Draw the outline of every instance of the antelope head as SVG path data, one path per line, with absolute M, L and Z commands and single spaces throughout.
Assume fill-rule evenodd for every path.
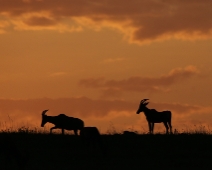
M 49 110 L 44 110 L 42 113 L 42 118 L 41 127 L 45 127 L 43 126 L 47 123 L 46 118 L 47 115 L 45 113 Z
M 145 102 L 150 99 L 144 99 L 142 100 L 141 101 L 139 107 L 136 113 L 139 114 L 139 113 L 144 111 L 144 109 L 146 106 L 146 104 L 147 106 L 149 102 Z

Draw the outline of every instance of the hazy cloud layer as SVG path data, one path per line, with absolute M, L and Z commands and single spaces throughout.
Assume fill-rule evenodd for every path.
M 85 117 L 95 116 L 96 117 L 101 117 L 105 116 L 111 111 L 126 111 L 124 110 L 130 111 L 134 110 L 135 106 L 133 103 L 125 101 L 117 100 L 113 101 L 105 100 L 93 100 L 89 98 L 84 97 L 81 97 L 77 98 L 62 98 L 56 99 L 44 98 L 40 99 L 18 100 L 0 99 L 0 112 L 5 114 L 3 115 L 5 115 L 16 112 L 17 111 L 24 114 L 37 113 L 39 117 L 41 112 L 46 109 L 50 109 L 51 113 L 52 114 L 56 115 L 60 113 L 65 113 L 70 116 L 73 115 Z
M 79 81 L 79 85 L 88 88 L 100 89 L 103 93 L 103 96 L 107 96 L 106 97 L 115 95 L 119 95 L 123 92 L 127 91 L 142 92 L 152 92 L 167 91 L 171 85 L 184 81 L 189 78 L 190 78 L 199 74 L 199 72 L 197 68 L 193 66 L 188 66 L 184 68 L 177 68 L 172 70 L 166 75 L 162 75 L 158 77 L 145 77 L 139 76 L 129 77 L 128 79 L 120 80 L 106 80 L 103 78 L 93 78 L 83 79 Z
M 35 99 L 21 100 L 15 99 L 17 100 L 7 99 L 0 99 L 0 109 L 1 117 L 6 117 L 11 114 L 20 113 L 20 117 L 25 115 L 30 116 L 40 117 L 41 112 L 46 109 L 50 110 L 52 115 L 56 115 L 60 113 L 65 113 L 70 116 L 90 117 L 94 116 L 95 117 L 102 117 L 106 116 L 111 112 L 136 112 L 140 101 L 134 102 L 127 101 L 121 100 L 96 100 L 85 97 L 80 97 L 76 98 L 61 98 L 55 99 L 45 98 Z M 151 103 L 150 107 L 156 108 L 160 111 L 167 109 L 171 110 L 179 114 L 182 113 L 189 113 L 194 110 L 199 110 L 202 108 L 199 106 L 185 105 L 181 104 L 163 103 Z
M 196 0 L 188 1 L 180 0 L 176 1 L 172 0 L 130 0 L 91 0 L 93 1 L 81 0 L 76 1 L 70 0 L 65 0 L 61 1 L 55 0 L 0 0 L 0 17 L 2 21 L 10 21 L 10 24 L 16 29 L 52 29 L 62 31 L 80 31 L 83 27 L 87 27 L 95 29 L 101 29 L 101 27 L 110 27 L 115 28 L 123 32 L 126 38 L 131 41 L 140 43 L 166 39 L 170 38 L 185 39 L 210 38 L 212 37 L 212 26 L 211 22 L 212 10 L 211 11 L 212 1 L 208 0 Z
M 24 100 L 0 99 L 0 128 L 4 128 L 2 126 L 6 121 L 7 125 L 11 123 L 14 127 L 15 122 L 16 123 L 25 125 L 40 126 L 41 118 L 41 112 L 46 109 L 50 109 L 47 115 L 57 115 L 63 113 L 69 116 L 78 117 L 84 120 L 86 125 L 98 126 L 105 130 L 106 130 L 109 124 L 107 123 L 111 122 L 117 127 L 123 128 L 130 127 L 140 128 L 142 124 L 142 126 L 147 128 L 146 120 L 144 114 L 142 113 L 139 115 L 136 114 L 140 101 L 132 102 L 133 101 L 113 100 L 114 101 L 106 100 L 94 100 L 89 98 L 83 97 L 76 98 L 64 98 L 52 99 L 48 98 L 32 99 Z M 179 125 L 188 124 L 211 123 L 212 119 L 210 114 L 212 110 L 212 108 L 208 107 L 199 106 L 182 104 L 178 103 L 155 103 L 150 101 L 149 108 L 154 108 L 159 111 L 168 110 L 172 111 L 173 117 L 173 125 L 175 128 Z

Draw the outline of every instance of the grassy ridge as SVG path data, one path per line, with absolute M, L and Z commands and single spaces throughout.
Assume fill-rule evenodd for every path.
M 211 165 L 212 157 L 212 135 L 198 134 L 159 135 L 134 135 L 130 136 L 120 135 L 101 135 L 103 148 L 98 146 L 84 145 L 80 138 L 72 135 L 54 135 L 44 134 L 22 133 L 7 133 L 6 138 L 4 133 L 0 133 L 1 144 L 1 148 L 5 148 L 5 145 L 9 145 L 6 147 L 16 148 L 22 157 L 26 157 L 26 162 L 25 169 L 35 170 L 62 169 L 60 170 L 81 169 L 115 169 L 119 168 L 126 169 L 141 169 L 145 168 L 149 169 L 158 168 L 169 169 L 196 168 L 207 169 Z M 0 164 L 0 169 L 10 168 L 11 169 L 17 169 L 16 155 L 11 158 L 8 164 L 8 159 Z M 0 161 L 5 159 L 5 150 L 0 156 Z M 2 142 L 7 139 L 6 143 Z

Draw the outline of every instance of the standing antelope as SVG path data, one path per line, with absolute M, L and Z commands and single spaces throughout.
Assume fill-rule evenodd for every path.
M 80 119 L 72 117 L 69 117 L 64 114 L 61 114 L 57 116 L 47 116 L 45 113 L 49 110 L 44 110 L 42 113 L 42 118 L 41 127 L 45 127 L 43 126 L 48 122 L 54 124 L 55 126 L 50 129 L 50 132 L 51 134 L 53 129 L 58 129 L 56 128 L 62 129 L 62 134 L 64 134 L 64 129 L 69 130 L 73 130 L 76 136 L 77 135 L 78 135 L 77 131 L 82 129 L 84 126 L 84 122 Z
M 145 115 L 148 122 L 149 129 L 149 133 L 152 134 L 153 134 L 154 127 L 154 123 L 164 123 L 164 125 L 166 129 L 166 133 L 168 134 L 169 127 L 170 129 L 170 133 L 172 133 L 171 119 L 171 115 L 172 115 L 171 111 L 165 111 L 159 112 L 154 109 L 150 109 L 145 106 L 147 106 L 149 102 L 145 102 L 150 99 L 144 99 L 142 100 L 141 101 L 139 107 L 136 113 L 139 114 L 140 112 L 144 112 Z

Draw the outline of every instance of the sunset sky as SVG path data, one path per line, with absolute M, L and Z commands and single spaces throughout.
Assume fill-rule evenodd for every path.
M 112 129 L 113 125 L 117 131 L 133 130 L 148 132 L 147 124 L 144 114 L 137 115 L 136 112 L 141 99 L 148 98 L 150 102 L 148 106 L 159 111 L 170 110 L 173 117 L 172 121 L 173 127 L 180 130 L 197 126 L 205 126 L 212 131 L 212 6 L 212 0 L 193 0 L 189 1 L 181 0 L 69 0 L 0 0 L 0 116 L 1 128 L 12 126 L 23 126 L 40 127 L 42 110 L 49 109 L 48 115 L 57 115 L 61 113 L 83 119 L 86 126 L 97 126 L 102 133 Z M 157 124 L 154 129 L 162 132 L 166 130 L 163 125 Z

